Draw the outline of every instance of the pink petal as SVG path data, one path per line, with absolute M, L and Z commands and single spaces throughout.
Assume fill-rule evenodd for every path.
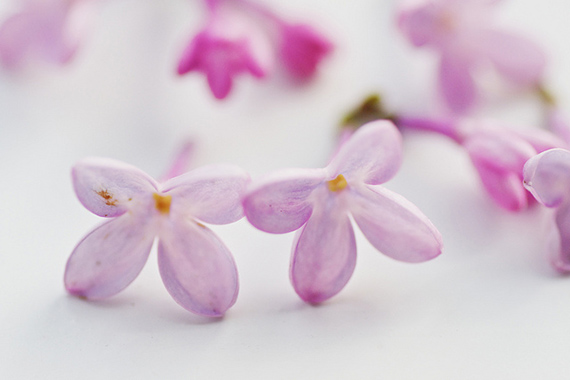
M 163 192 L 172 196 L 172 212 L 179 212 L 196 218 L 207 223 L 218 224 L 225 224 L 235 222 L 243 217 L 243 210 L 241 204 L 241 200 L 249 180 L 249 175 L 239 167 L 231 165 L 211 165 L 196 169 L 169 180 L 165 183 Z
M 401 165 L 402 157 L 402 141 L 400 133 L 392 122 L 387 120 L 379 120 L 368 123 L 357 130 L 352 136 L 339 150 L 328 166 L 327 169 L 331 178 L 335 178 L 341 173 L 349 182 L 365 182 L 371 184 L 378 184 L 386 182 L 395 175 Z
M 556 207 L 568 199 L 570 192 L 570 152 L 562 149 L 553 149 L 544 152 L 528 160 L 524 167 L 524 180 L 525 186 L 533 195 L 538 201 L 548 207 Z
M 306 223 L 313 211 L 313 200 L 311 195 L 316 188 L 324 183 L 326 172 L 321 169 L 291 169 L 275 173 L 252 185 L 248 190 L 243 200 L 244 213 L 251 224 L 262 231 L 273 233 L 284 233 L 296 230 Z
M 212 92 L 217 99 L 224 99 L 228 95 L 231 90 L 233 82 L 232 75 L 229 70 L 229 68 L 221 65 L 216 67 L 210 67 L 210 68 L 207 74 L 207 78 L 209 86 Z
M 374 247 L 384 254 L 396 260 L 408 262 L 420 262 L 432 259 L 438 256 L 442 250 L 442 238 L 439 232 L 425 215 L 413 204 L 401 196 L 379 186 L 365 185 L 357 189 L 351 189 L 350 198 L 350 207 L 353 217 L 365 236 Z
M 105 217 L 115 217 L 124 213 L 153 192 L 157 191 L 157 184 L 151 177 L 136 167 L 115 160 L 103 158 L 87 158 L 77 163 L 72 170 L 72 178 L 74 189 L 79 200 L 87 209 L 97 215 Z
M 555 268 L 561 272 L 570 272 L 570 205 L 566 203 L 556 210 L 555 221 L 556 227 L 551 238 L 550 244 L 551 251 L 550 251 L 552 263 Z
M 174 220 L 162 230 L 159 236 L 158 259 L 160 274 L 167 289 L 176 302 L 189 311 L 206 316 L 220 316 L 235 303 L 238 292 L 238 274 L 232 255 L 219 238 L 208 228 L 191 220 L 179 218 Z
M 68 260 L 65 272 L 64 280 L 67 291 L 74 295 L 91 299 L 101 299 L 109 297 L 118 293 L 129 285 L 138 275 L 145 264 L 154 240 L 155 233 L 149 219 L 142 219 L 131 214 L 127 214 L 106 222 L 88 234 L 76 247 Z
M 488 193 L 499 206 L 507 210 L 515 212 L 525 209 L 528 205 L 528 198 L 520 177 L 520 172 L 511 172 L 498 170 L 494 167 L 490 167 L 484 163 L 474 163 L 476 168 L 479 173 L 483 185 Z
M 546 65 L 546 56 L 544 51 L 541 46 L 525 38 L 496 30 L 485 30 L 479 34 L 484 55 L 492 62 L 500 73 L 512 81 L 520 84 L 527 85 L 537 84 L 542 78 Z
M 451 110 L 457 113 L 462 113 L 468 110 L 474 104 L 476 97 L 476 92 L 474 83 L 470 73 L 470 60 L 462 57 L 458 54 L 450 51 L 442 54 L 439 70 L 439 84 L 444 100 Z
M 344 208 L 334 201 L 334 197 L 330 196 L 317 204 L 313 213 L 305 226 L 297 234 L 293 249 L 290 271 L 291 280 L 297 294 L 305 301 L 311 303 L 317 303 L 322 302 L 332 297 L 342 290 L 352 275 L 356 262 L 356 244 L 353 229 L 349 218 Z
M 162 182 L 164 182 L 170 179 L 181 175 L 186 173 L 190 169 L 191 165 L 190 164 L 193 158 L 195 151 L 195 145 L 193 141 L 188 140 L 184 142 L 182 146 L 175 157 L 170 167 L 164 176 Z

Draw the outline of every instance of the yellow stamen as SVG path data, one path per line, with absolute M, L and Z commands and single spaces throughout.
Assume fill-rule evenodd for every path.
M 327 182 L 329 190 L 333 192 L 337 192 L 342 190 L 346 188 L 348 184 L 345 178 L 342 174 L 339 174 L 336 178 Z
M 160 213 L 167 214 L 169 213 L 172 199 L 172 195 L 161 195 L 157 193 L 153 193 L 153 197 L 155 201 L 155 206 L 156 208 Z

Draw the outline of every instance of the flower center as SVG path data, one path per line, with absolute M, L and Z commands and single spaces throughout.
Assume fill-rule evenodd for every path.
M 169 214 L 171 205 L 172 197 L 171 195 L 161 195 L 157 193 L 153 193 L 153 197 L 155 201 L 155 206 L 158 211 L 163 214 Z
M 330 191 L 335 192 L 341 191 L 346 188 L 348 184 L 345 178 L 342 174 L 339 174 L 336 178 L 327 182 L 328 187 Z

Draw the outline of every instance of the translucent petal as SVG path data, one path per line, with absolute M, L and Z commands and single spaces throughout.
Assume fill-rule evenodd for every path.
M 241 201 L 249 180 L 249 175 L 241 168 L 231 165 L 211 165 L 196 169 L 169 180 L 163 186 L 163 193 L 172 196 L 172 212 L 191 216 L 207 223 L 218 224 L 225 224 L 237 221 L 244 216 Z
M 145 220 L 128 213 L 105 223 L 94 230 L 81 240 L 72 253 L 67 263 L 64 279 L 65 286 L 68 292 L 74 295 L 94 299 L 101 299 L 109 297 L 118 293 L 128 286 L 138 275 L 142 269 L 148 257 L 155 235 L 150 219 Z
M 375 248 L 384 254 L 396 260 L 408 262 L 422 262 L 436 257 L 442 252 L 442 238 L 439 232 L 425 215 L 413 204 L 401 196 L 379 186 L 365 185 L 359 188 L 352 188 L 350 194 L 350 207 L 353 217 L 365 236 Z
M 332 297 L 342 290 L 352 275 L 356 262 L 356 244 L 352 226 L 346 210 L 338 205 L 333 196 L 323 202 L 319 202 L 309 220 L 302 230 L 298 232 L 293 248 L 290 271 L 291 280 L 297 294 L 306 302 L 315 303 L 322 302 Z
M 75 192 L 81 203 L 90 211 L 100 216 L 107 217 L 113 217 L 121 215 L 131 208 L 140 200 L 149 196 L 158 189 L 156 182 L 144 172 L 133 166 L 114 160 L 102 158 L 88 158 L 77 163 L 72 170 L 72 179 Z
M 261 230 L 272 233 L 284 233 L 296 230 L 306 223 L 312 213 L 313 205 L 312 193 L 318 187 L 325 184 L 326 172 L 321 169 L 290 169 L 275 173 L 253 184 L 247 192 L 243 200 L 244 211 L 247 218 L 252 225 Z
M 538 201 L 548 207 L 555 207 L 567 200 L 570 194 L 570 152 L 562 149 L 553 149 L 544 152 L 528 160 L 524 167 L 524 180 L 525 186 L 534 196 Z
M 238 292 L 238 276 L 236 266 L 230 252 L 218 237 L 206 227 L 191 220 L 173 219 L 159 234 L 158 259 L 161 277 L 168 291 L 178 304 L 190 311 L 204 316 L 220 316 L 235 303 Z
M 556 210 L 555 219 L 555 225 L 552 232 L 552 236 L 550 238 L 550 253 L 553 266 L 558 270 L 562 272 L 570 272 L 570 204 L 566 203 Z
M 332 180 L 339 174 L 345 176 L 349 183 L 354 181 L 375 184 L 384 183 L 394 176 L 401 164 L 402 158 L 402 148 L 401 135 L 393 123 L 387 120 L 379 120 L 368 123 L 357 130 L 345 144 L 341 147 L 336 155 L 331 161 L 327 169 Z

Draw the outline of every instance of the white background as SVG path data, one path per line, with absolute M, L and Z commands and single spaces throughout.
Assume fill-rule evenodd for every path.
M 272 1 L 277 11 L 293 19 L 313 20 L 336 41 L 337 49 L 314 81 L 304 86 L 290 85 L 280 72 L 262 83 L 247 77 L 239 78 L 231 96 L 224 102 L 215 102 L 202 76 L 194 74 L 179 78 L 173 74 L 179 54 L 190 35 L 201 27 L 205 14 L 202 3 L 182 0 L 114 0 L 105 5 L 91 38 L 71 65 L 63 69 L 33 69 L 19 75 L 0 72 L 0 358 L 0 378 L 27 379 L 186 378 L 197 379 L 561 379 L 570 378 L 570 279 L 551 270 L 545 252 L 547 212 L 538 207 L 516 215 L 500 210 L 486 197 L 465 153 L 441 137 L 407 133 L 403 168 L 387 186 L 415 202 L 442 232 L 446 251 L 432 262 L 413 265 L 396 262 L 377 253 L 357 231 L 358 263 L 349 285 L 335 298 L 317 307 L 302 303 L 287 280 L 291 235 L 270 235 L 256 230 L 245 221 L 213 228 L 234 253 L 240 275 L 241 290 L 237 303 L 222 320 L 210 320 L 189 314 L 171 299 L 160 281 L 154 251 L 139 278 L 121 294 L 102 302 L 88 302 L 66 295 L 62 282 L 64 265 L 74 246 L 100 220 L 82 207 L 73 194 L 69 174 L 72 164 L 84 156 L 106 156 L 132 163 L 154 176 L 160 176 L 184 138 L 194 138 L 198 145 L 195 165 L 230 161 L 247 169 L 254 177 L 284 167 L 322 167 L 334 145 L 335 130 L 342 115 L 371 91 L 381 91 L 392 110 L 414 114 L 437 114 L 440 109 L 434 96 L 434 58 L 429 52 L 412 49 L 394 27 L 394 1 L 378 0 L 339 1 L 323 0 Z M 546 80 L 570 110 L 570 27 L 567 1 L 510 0 L 497 8 L 498 22 L 533 38 L 544 45 L 551 58 Z M 487 98 L 479 114 L 529 127 L 541 119 L 533 96 L 506 90 Z

